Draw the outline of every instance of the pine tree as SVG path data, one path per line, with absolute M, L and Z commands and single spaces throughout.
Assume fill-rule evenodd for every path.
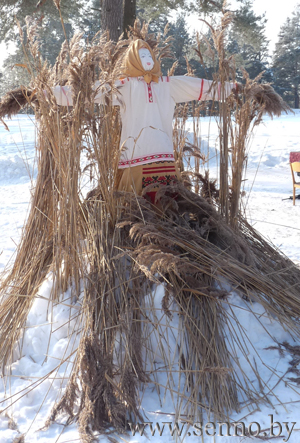
M 232 25 L 228 39 L 227 50 L 229 54 L 235 54 L 236 64 L 237 68 L 243 68 L 249 73 L 250 78 L 254 78 L 263 71 L 265 71 L 263 78 L 266 82 L 271 80 L 269 67 L 268 66 L 268 42 L 265 35 L 265 28 L 266 20 L 265 15 L 256 15 L 253 10 L 253 0 L 243 0 L 240 8 L 235 11 Z M 241 72 L 239 72 L 237 76 L 241 76 Z
M 173 49 L 175 57 L 178 62 L 178 66 L 176 70 L 176 75 L 181 75 L 185 74 L 187 69 L 186 66 L 186 58 L 188 55 L 191 43 L 191 38 L 186 27 L 185 15 L 181 13 L 176 20 L 170 27 L 170 32 L 174 38 L 173 45 Z
M 30 77 L 26 68 L 17 65 L 23 64 L 27 65 L 27 60 L 24 54 L 23 45 L 18 44 L 15 53 L 8 56 L 3 63 L 3 75 L 1 91 L 1 95 L 7 91 L 29 83 Z M 40 53 L 44 60 L 46 60 L 49 64 L 53 65 L 60 50 L 63 42 L 65 39 L 65 35 L 62 29 L 61 22 L 50 17 L 43 21 L 43 25 L 39 30 L 39 38 L 42 43 L 40 46 Z M 68 40 L 72 37 L 74 30 L 70 24 L 66 22 L 65 29 Z M 24 27 L 24 46 L 26 49 L 26 30 Z M 27 56 L 31 57 L 27 52 Z
M 55 20 L 59 20 L 59 16 L 57 8 L 52 0 L 0 0 L 0 41 L 14 41 L 17 39 L 18 31 L 16 25 L 16 19 L 23 25 L 26 16 L 34 16 L 42 22 L 51 18 Z M 80 0 L 64 0 L 60 2 L 61 12 L 65 23 L 79 24 L 79 23 L 83 16 L 83 6 L 87 3 Z
M 168 32 L 167 36 L 173 38 L 172 45 L 172 51 L 174 55 L 174 58 L 167 58 L 163 59 L 162 64 L 162 71 L 164 75 L 167 75 L 168 70 L 171 68 L 175 60 L 176 60 L 178 64 L 175 71 L 176 75 L 182 75 L 186 74 L 187 68 L 186 63 L 186 59 L 189 55 L 190 47 L 192 40 L 188 32 L 186 25 L 186 15 L 182 13 L 177 16 L 176 21 L 170 22 L 166 15 L 162 15 L 150 24 L 150 31 L 163 34 L 165 30 L 166 25 L 168 25 Z
M 102 3 L 101 12 L 101 28 L 104 30 L 108 30 L 109 34 L 111 40 L 116 41 L 118 40 L 123 31 L 123 0 L 102 0 L 101 5 Z
M 82 13 L 83 17 L 80 22 L 79 29 L 84 32 L 85 37 L 90 41 L 101 28 L 101 23 L 102 9 L 100 0 L 91 0 L 84 5 Z
M 136 18 L 136 0 L 124 0 L 123 9 L 124 7 L 123 20 L 123 31 L 126 32 L 126 30 L 130 27 L 128 26 L 133 26 L 134 22 Z
M 75 7 L 75 12 L 69 13 L 64 25 L 64 31 L 63 29 L 59 14 L 57 9 L 53 10 L 49 7 L 45 12 L 45 15 L 40 16 L 40 11 L 33 14 L 38 23 L 38 35 L 41 42 L 40 49 L 40 54 L 49 64 L 53 65 L 60 50 L 66 36 L 70 40 L 74 33 L 74 29 L 73 24 L 79 23 L 80 16 L 75 17 L 77 9 Z M 12 89 L 21 85 L 27 85 L 30 80 L 27 69 L 18 65 L 27 63 L 26 57 L 24 53 L 24 49 L 27 45 L 27 31 L 23 16 L 26 11 L 22 11 L 22 14 L 18 17 L 23 34 L 23 38 L 21 43 L 19 31 L 16 29 L 11 30 L 11 36 L 15 43 L 15 53 L 10 55 L 4 60 L 2 72 L 1 91 L 1 95 L 8 90 Z M 48 0 L 49 4 L 54 2 Z
M 169 19 L 169 15 L 172 11 L 176 11 L 180 8 L 183 10 L 188 11 L 189 9 L 186 0 L 137 0 L 137 13 L 139 17 L 146 21 L 156 21 L 163 17 Z
M 273 61 L 274 83 L 275 88 L 290 105 L 297 109 L 298 109 L 300 104 L 299 100 L 300 80 L 300 5 L 298 5 L 293 13 L 291 18 L 288 18 L 284 25 L 281 28 L 278 41 L 275 48 Z

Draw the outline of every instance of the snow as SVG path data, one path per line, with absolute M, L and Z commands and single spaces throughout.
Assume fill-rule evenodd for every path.
M 60 305 L 51 304 L 49 300 L 53 276 L 49 274 L 41 287 L 28 317 L 23 342 L 14 350 L 15 360 L 11 369 L 11 374 L 1 379 L 0 390 L 0 409 L 4 410 L 0 416 L 0 443 L 12 443 L 15 437 L 25 433 L 25 442 L 56 443 L 80 441 L 76 425 L 65 427 L 63 422 L 52 425 L 46 430 L 42 429 L 56 399 L 60 396 L 72 367 L 78 340 L 80 302 L 72 304 L 70 290 L 66 292 Z M 289 198 L 292 194 L 292 179 L 288 161 L 290 151 L 300 151 L 300 111 L 273 119 L 265 117 L 263 123 L 256 129 L 249 148 L 244 203 L 248 219 L 262 234 L 296 263 L 300 263 L 300 200 L 294 206 Z M 248 342 L 247 357 L 255 361 L 268 389 L 274 389 L 272 400 L 273 405 L 261 403 L 260 408 L 250 414 L 246 407 L 240 413 L 231 415 L 231 421 L 244 421 L 247 427 L 252 421 L 252 433 L 256 432 L 258 424 L 269 437 L 271 421 L 280 423 L 283 431 L 278 441 L 299 442 L 300 388 L 288 380 L 289 356 L 267 348 L 275 345 L 274 338 L 279 342 L 287 341 L 293 345 L 289 333 L 270 317 L 265 315 L 262 307 L 255 302 L 252 307 L 255 317 L 245 307 L 247 302 L 232 294 L 228 308 L 236 314 L 239 324 L 234 327 L 246 329 L 253 347 Z M 7 122 L 10 132 L 0 127 L 0 271 L 4 270 L 18 245 L 36 175 L 35 154 L 35 122 L 30 116 L 20 115 Z M 164 422 L 174 422 L 172 399 L 169 394 L 161 404 L 153 387 L 148 386 L 143 397 L 142 412 L 146 421 L 159 422 L 162 428 Z M 201 122 L 202 150 L 207 149 L 211 178 L 217 175 L 216 153 L 217 143 L 217 125 L 204 117 Z M 166 424 L 161 438 L 156 431 L 153 437 L 148 426 L 147 437 L 129 433 L 123 436 L 124 441 L 141 443 L 162 441 L 169 442 L 174 440 Z M 192 443 L 201 441 L 210 442 L 214 439 L 206 435 L 201 439 L 199 428 L 186 428 L 186 440 Z M 232 437 L 225 437 L 227 428 L 223 427 L 223 436 L 218 436 L 220 430 L 216 424 L 215 442 L 230 443 Z M 162 287 L 158 287 L 154 303 L 160 316 L 160 300 L 163 295 Z M 249 443 L 253 438 L 235 436 L 235 441 Z M 239 358 L 242 366 L 249 371 L 245 357 L 241 354 Z M 205 422 L 207 433 L 214 433 L 213 425 Z M 176 336 L 169 336 L 170 347 L 175 347 Z M 170 324 L 176 327 L 176 314 Z M 255 378 L 250 370 L 249 378 L 252 382 Z M 279 431 L 275 424 L 273 430 L 275 436 Z M 101 437 L 104 443 L 110 441 L 105 437 Z M 162 329 L 161 333 L 167 333 L 167 329 Z M 160 374 L 162 382 L 165 374 Z

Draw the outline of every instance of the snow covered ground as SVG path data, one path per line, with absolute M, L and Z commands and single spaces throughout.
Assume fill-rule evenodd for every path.
M 77 347 L 76 333 L 72 341 L 68 339 L 70 330 L 77 330 L 74 318 L 69 324 L 69 317 L 75 317 L 79 307 L 74 304 L 71 314 L 68 305 L 68 293 L 65 294 L 65 305 L 53 306 L 47 311 L 51 280 L 50 275 L 39 290 L 41 297 L 35 302 L 28 319 L 21 357 L 14 363 L 10 378 L 0 380 L 0 410 L 5 409 L 0 416 L 0 443 L 12 443 L 16 437 L 25 434 L 25 443 L 59 443 L 80 441 L 75 424 L 66 428 L 61 424 L 52 425 L 47 431 L 41 430 L 64 381 L 70 371 L 72 356 L 58 368 L 58 356 L 69 356 Z M 300 201 L 296 199 L 296 206 L 287 198 L 292 195 L 292 180 L 288 162 L 290 151 L 300 151 L 300 111 L 271 120 L 267 117 L 257 129 L 251 142 L 245 186 L 246 194 L 244 201 L 248 219 L 260 232 L 277 246 L 296 263 L 300 263 Z M 259 323 L 248 311 L 242 309 L 243 301 L 233 295 L 231 299 L 241 323 L 246 329 L 256 350 L 259 370 L 269 388 L 276 386 L 272 400 L 273 406 L 264 403 L 260 409 L 249 415 L 247 409 L 231 417 L 232 421 L 243 421 L 247 428 L 252 421 L 252 433 L 256 433 L 259 424 L 269 442 L 271 419 L 282 424 L 282 434 L 276 441 L 300 442 L 300 387 L 290 382 L 286 373 L 290 357 L 279 355 L 278 351 L 265 351 L 267 347 L 274 345 L 274 340 L 265 332 L 265 327 L 281 342 L 285 340 L 291 343 L 288 333 L 264 315 Z M 0 270 L 4 269 L 18 244 L 36 174 L 34 121 L 27 116 L 21 115 L 8 122 L 10 133 L 0 126 Z M 142 404 L 146 422 L 173 422 L 170 397 L 161 407 L 155 393 L 148 387 Z M 149 441 L 154 443 L 160 441 L 169 442 L 173 441 L 167 424 L 162 436 L 154 435 L 148 430 L 148 439 L 138 434 L 122 436 L 123 441 L 144 443 Z M 217 131 L 216 125 L 203 118 L 202 123 L 203 146 L 209 146 L 209 153 L 213 158 Z M 212 425 L 207 425 L 207 435 L 203 430 L 203 441 L 198 428 L 190 429 L 184 440 L 193 443 L 201 441 L 208 442 L 214 441 Z M 233 437 L 233 430 L 230 437 L 226 437 L 226 427 L 222 428 L 224 436 L 218 436 L 220 429 L 216 426 L 215 441 L 225 443 L 234 441 L 247 443 L 254 440 L 247 437 Z M 211 164 L 211 177 L 216 173 L 216 165 L 212 157 Z M 255 311 L 260 314 L 264 310 L 255 303 Z M 276 425 L 272 431 L 275 436 L 281 431 Z M 249 348 L 249 355 L 255 357 L 255 351 Z M 109 442 L 104 436 L 100 441 Z M 40 380 L 51 372 L 50 377 Z M 263 362 L 259 361 L 258 355 L 262 357 Z

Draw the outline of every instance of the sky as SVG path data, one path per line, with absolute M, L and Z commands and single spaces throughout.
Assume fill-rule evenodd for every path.
M 266 27 L 266 36 L 269 41 L 270 39 L 270 56 L 275 48 L 275 44 L 278 38 L 278 35 L 280 30 L 280 26 L 282 26 L 288 17 L 291 16 L 292 12 L 300 1 L 300 0 L 286 0 L 282 3 L 278 3 L 273 0 L 253 0 L 253 8 L 256 14 L 261 14 L 266 13 L 267 22 Z M 203 25 L 201 24 L 196 16 L 191 16 L 188 20 L 189 27 L 200 31 L 203 29 Z M 0 67 L 3 61 L 7 56 L 12 49 L 10 48 L 6 48 L 5 44 L 1 43 L 0 46 Z M 227 2 L 232 4 L 235 2 L 233 1 Z
M 293 11 L 300 2 L 300 0 L 284 0 L 282 3 L 275 0 L 254 0 L 253 6 L 256 13 L 259 14 L 266 13 L 266 17 L 268 21 L 266 25 L 266 35 L 270 42 L 270 49 L 273 50 L 275 49 L 275 44 L 277 41 L 280 28 L 285 22 L 287 18 L 291 16 Z
M 267 19 L 266 28 L 266 36 L 269 41 L 270 54 L 271 56 L 275 48 L 275 45 L 278 39 L 278 35 L 280 31 L 280 27 L 284 24 L 287 18 L 291 16 L 293 11 L 300 2 L 300 0 L 284 0 L 283 3 L 277 3 L 276 0 L 253 0 L 253 7 L 254 11 L 257 15 L 261 15 L 265 13 Z M 191 28 L 201 31 L 204 31 L 204 27 L 196 16 L 192 16 L 188 18 L 188 22 Z M 228 1 L 228 6 L 232 5 L 232 9 L 234 9 L 235 0 Z

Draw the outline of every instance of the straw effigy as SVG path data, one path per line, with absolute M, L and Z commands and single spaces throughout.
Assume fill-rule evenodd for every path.
M 249 341 L 242 329 L 234 329 L 239 323 L 228 301 L 228 287 L 248 300 L 250 310 L 252 300 L 258 301 L 294 337 L 299 337 L 299 269 L 257 233 L 238 212 L 236 203 L 240 194 L 241 172 L 245 158 L 245 145 L 250 126 L 258 123 L 263 112 L 277 115 L 286 110 L 286 106 L 269 85 L 259 85 L 247 77 L 242 104 L 235 96 L 229 102 L 228 115 L 236 107 L 235 150 L 235 183 L 227 197 L 232 204 L 227 219 L 218 209 L 218 194 L 214 184 L 193 170 L 187 183 L 200 191 L 194 192 L 182 184 L 162 188 L 157 195 L 164 210 L 155 210 L 143 197 L 130 193 L 115 193 L 114 186 L 119 156 L 120 121 L 118 109 L 112 106 L 111 98 L 122 58 L 130 39 L 141 38 L 147 41 L 159 57 L 169 54 L 169 40 L 165 43 L 148 34 L 147 26 L 134 25 L 128 40 L 121 40 L 115 44 L 104 35 L 97 35 L 89 48 L 83 48 L 80 34 L 64 45 L 53 69 L 40 59 L 36 24 L 30 22 L 29 45 L 34 61 L 31 87 L 10 92 L 0 103 L 0 118 L 16 113 L 25 103 L 34 106 L 38 130 L 39 169 L 29 214 L 11 271 L 1 283 L 0 328 L 0 360 L 3 368 L 11 363 L 14 346 L 19 339 L 38 289 L 50 270 L 55 275 L 51 298 L 58 302 L 64 291 L 71 286 L 74 299 L 81 299 L 82 308 L 78 321 L 81 326 L 80 342 L 68 385 L 49 417 L 48 426 L 62 412 L 68 413 L 69 421 L 77 420 L 82 441 L 92 441 L 95 432 L 103 433 L 112 427 L 119 432 L 125 432 L 127 421 L 141 420 L 139 388 L 151 382 L 158 391 L 169 391 L 174 398 L 176 417 L 187 416 L 195 423 L 204 413 L 224 420 L 233 411 L 239 411 L 241 398 L 256 406 L 267 400 L 242 369 L 235 355 L 242 354 L 259 379 L 253 363 L 248 359 L 245 344 Z M 58 107 L 50 89 L 57 84 L 69 84 L 73 91 L 73 107 Z M 178 321 L 175 350 L 167 350 L 163 331 L 172 330 L 172 321 L 177 315 Z M 105 85 L 106 99 L 102 105 L 95 106 L 93 84 L 97 78 Z M 161 387 L 157 379 L 158 369 L 149 365 L 159 351 L 161 365 L 167 375 L 165 385 Z M 152 296 L 158 283 L 164 285 L 165 294 L 161 302 L 162 316 L 158 315 Z M 179 131 L 173 135 L 179 164 L 183 165 L 184 148 Z M 200 154 L 196 146 L 184 146 L 199 160 Z M 184 109 L 179 107 L 177 126 L 181 124 Z M 83 184 L 89 176 L 90 192 L 84 192 Z

